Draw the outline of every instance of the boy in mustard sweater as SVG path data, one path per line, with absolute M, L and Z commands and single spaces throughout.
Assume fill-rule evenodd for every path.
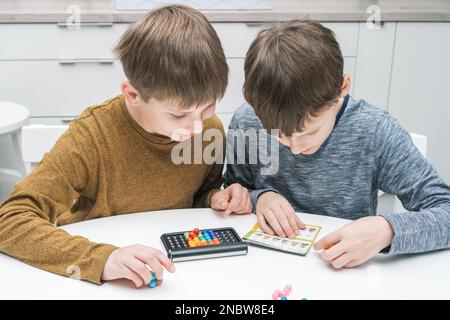
M 107 244 L 94 243 L 83 237 L 70 235 L 56 226 L 97 218 L 142 211 L 210 206 L 228 213 L 251 213 L 251 201 L 246 189 L 236 184 L 221 191 L 224 150 L 223 126 L 214 114 L 216 101 L 222 97 L 227 86 L 228 68 L 220 41 L 215 31 L 202 14 L 190 8 L 180 5 L 163 7 L 151 12 L 128 29 L 114 49 L 121 61 L 128 80 L 121 84 L 122 94 L 101 104 L 87 108 L 78 119 L 72 121 L 68 129 L 28 177 L 18 184 L 0 208 L 0 251 L 33 266 L 68 277 L 73 266 L 79 267 L 81 279 L 99 284 L 105 281 L 122 278 L 130 279 L 138 288 L 151 282 L 153 270 L 160 285 L 164 268 L 171 272 L 176 271 L 172 263 L 161 251 L 142 245 L 120 248 Z M 180 164 L 173 160 L 173 150 L 180 143 L 192 140 L 207 130 L 216 130 L 222 139 L 215 153 L 215 161 L 206 163 Z M 203 150 L 211 143 L 202 141 Z

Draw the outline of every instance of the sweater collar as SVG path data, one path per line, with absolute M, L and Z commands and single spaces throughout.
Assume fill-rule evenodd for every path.
M 334 126 L 335 127 L 339 121 L 346 108 L 350 97 L 348 93 L 344 98 L 344 100 L 338 113 L 336 117 L 336 120 Z

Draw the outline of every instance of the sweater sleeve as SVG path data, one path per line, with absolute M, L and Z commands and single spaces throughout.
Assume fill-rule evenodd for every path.
M 229 129 L 227 135 L 227 169 L 224 176 L 224 185 L 226 187 L 234 183 L 238 183 L 248 189 L 252 203 L 252 212 L 255 214 L 258 197 L 265 192 L 269 191 L 278 192 L 278 191 L 272 188 L 257 188 L 254 177 L 254 171 L 259 172 L 259 166 L 255 163 L 251 163 L 249 150 L 250 139 L 246 139 L 246 129 L 240 127 L 235 113 L 230 122 Z M 244 148 L 240 147 L 244 144 Z
M 389 253 L 413 253 L 450 248 L 450 188 L 438 175 L 433 166 L 429 164 L 414 145 L 408 132 L 401 127 L 398 122 L 387 113 L 385 118 L 381 121 L 376 131 L 375 140 L 376 159 L 375 163 L 376 177 L 376 184 L 379 189 L 391 194 L 397 195 L 407 211 L 399 213 L 386 213 L 382 214 L 392 226 L 394 232 L 394 236 Z
M 110 254 L 116 247 L 111 245 L 94 243 L 81 236 L 73 236 L 56 226 L 58 218 L 64 213 L 69 211 L 79 198 L 80 194 L 94 183 L 98 159 L 93 142 L 88 132 L 80 122 L 74 120 L 66 132 L 60 138 L 52 149 L 26 178 L 15 186 L 13 191 L 0 207 L 0 251 L 35 267 L 61 275 L 70 276 L 74 270 L 79 270 L 80 278 L 101 285 L 101 277 L 105 263 Z

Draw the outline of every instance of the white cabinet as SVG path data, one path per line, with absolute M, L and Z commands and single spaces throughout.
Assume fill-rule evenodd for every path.
M 360 23 L 359 32 L 357 59 L 355 68 L 356 72 L 353 78 L 353 93 L 355 98 L 363 99 L 374 105 L 387 110 L 388 98 L 393 55 L 396 26 L 395 22 L 385 23 L 378 29 L 369 29 L 365 23 Z
M 128 26 L 128 24 L 122 24 L 94 23 L 92 24 L 84 24 L 78 29 L 71 29 L 66 26 L 59 24 L 0 24 L 0 37 L 1 41 L 0 52 L 0 60 L 35 60 L 87 58 L 113 58 L 112 49 L 114 45 Z
M 427 158 L 437 169 L 439 173 L 450 184 L 450 58 L 450 23 L 398 23 L 396 36 L 388 110 L 393 114 L 408 131 L 427 135 L 428 141 Z
M 239 57 L 245 57 L 248 48 L 257 35 L 260 31 L 273 25 L 273 23 L 212 23 L 222 43 L 226 56 L 234 58 Z M 327 27 L 333 30 L 340 45 L 344 56 L 356 56 L 357 49 L 358 29 L 359 23 L 347 22 L 337 22 L 335 23 L 322 23 Z
M 20 61 L 0 61 L 0 95 L 2 100 L 11 101 L 22 104 L 29 109 L 32 117 L 73 117 L 79 115 L 82 110 L 92 104 L 98 104 L 120 93 L 120 84 L 124 77 L 120 63 L 115 60 L 109 60 L 105 63 L 94 60 L 88 62 L 80 61 L 70 64 L 62 63 L 56 60 Z
M 0 99 L 18 102 L 28 107 L 31 112 L 31 122 L 61 125 L 61 119 L 77 117 L 83 109 L 93 104 L 100 103 L 120 92 L 120 84 L 125 78 L 119 62 L 113 58 L 112 48 L 129 25 L 125 23 L 93 23 L 85 25 L 82 24 L 80 29 L 71 29 L 64 25 L 52 24 L 0 24 L 0 38 L 2 42 L 0 49 Z M 242 88 L 244 81 L 244 61 L 247 49 L 258 33 L 272 24 L 246 23 L 212 23 L 221 40 L 230 69 L 229 84 L 224 97 L 218 104 L 217 112 L 228 119 L 235 109 L 244 102 Z M 327 27 L 331 28 L 335 33 L 345 57 L 345 71 L 353 77 L 355 71 L 359 23 L 324 23 Z

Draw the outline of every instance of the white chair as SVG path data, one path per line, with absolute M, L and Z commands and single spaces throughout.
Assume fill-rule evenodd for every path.
M 22 127 L 26 124 L 29 118 L 29 113 L 28 109 L 21 105 L 15 103 L 0 101 L 0 137 L 7 142 L 9 139 L 13 146 L 9 147 L 8 144 L 2 145 L 0 152 L 0 202 L 9 194 L 14 184 L 26 176 L 26 170 L 22 160 L 21 143 L 20 145 Z M 2 162 L 6 163 L 8 161 L 14 163 L 13 168 L 7 168 Z
M 22 139 L 23 161 L 24 161 L 27 173 L 29 173 L 37 163 L 41 161 L 45 153 L 51 150 L 53 146 L 60 136 L 68 129 L 67 125 L 31 125 L 27 126 L 24 126 L 22 132 Z
M 407 210 L 402 206 L 401 201 L 396 196 L 379 191 L 378 198 L 378 206 L 377 211 L 378 213 L 395 212 L 403 212 Z M 427 136 L 414 133 L 410 133 L 410 135 L 414 144 L 424 157 L 426 158 L 427 150 Z

